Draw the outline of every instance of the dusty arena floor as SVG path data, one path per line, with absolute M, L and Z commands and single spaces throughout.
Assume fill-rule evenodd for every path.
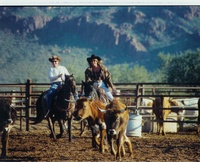
M 91 147 L 91 136 L 90 131 L 86 131 L 83 136 L 79 136 L 79 132 L 78 128 L 79 124 L 73 122 L 73 141 L 69 144 L 67 134 L 65 133 L 63 138 L 61 138 L 56 142 L 52 140 L 49 136 L 49 132 L 46 121 L 43 121 L 42 123 L 30 127 L 30 131 L 26 131 L 24 130 L 20 131 L 18 126 L 15 126 L 12 130 L 10 134 L 9 144 L 8 157 L 3 159 L 1 157 L 0 161 L 92 161 L 114 161 L 114 157 L 108 152 L 101 154 L 98 150 Z M 121 161 L 160 161 L 158 162 L 167 161 L 179 161 L 184 162 L 191 161 L 195 162 L 200 161 L 200 139 L 196 133 L 194 128 L 186 132 L 169 134 L 167 134 L 165 137 L 154 134 L 142 133 L 142 137 L 130 137 L 132 142 L 134 154 L 134 158 L 129 158 L 127 154 Z

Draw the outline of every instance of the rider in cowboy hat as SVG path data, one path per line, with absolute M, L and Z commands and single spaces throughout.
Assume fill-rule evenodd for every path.
M 50 110 L 53 98 L 56 96 L 63 83 L 65 80 L 65 75 L 70 75 L 66 67 L 59 65 L 59 64 L 61 61 L 60 57 L 54 55 L 50 58 L 49 59 L 50 63 L 51 61 L 52 67 L 49 69 L 48 76 L 51 83 L 51 86 L 49 90 L 48 91 L 46 99 L 47 99 L 47 112 L 45 116 L 47 116 Z M 77 91 L 74 95 L 75 99 L 79 98 L 78 97 L 78 95 Z
M 86 82 L 91 81 L 93 81 L 95 86 L 98 88 L 102 88 L 105 92 L 106 95 L 111 102 L 113 100 L 113 96 L 109 89 L 110 88 L 111 88 L 113 93 L 117 92 L 112 82 L 111 75 L 109 71 L 107 69 L 102 63 L 102 61 L 100 57 L 93 54 L 94 55 L 90 55 L 92 56 L 87 58 L 87 63 L 88 61 L 89 66 L 85 71 L 85 80 Z

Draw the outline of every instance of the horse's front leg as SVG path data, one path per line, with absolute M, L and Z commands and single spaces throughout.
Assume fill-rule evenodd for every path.
M 60 129 L 60 134 L 57 135 L 57 138 L 61 138 L 64 132 L 63 123 L 61 120 L 58 120 L 58 122 Z
M 68 117 L 68 134 L 69 142 L 73 141 L 72 140 L 72 115 L 69 119 Z
M 48 121 L 49 128 L 51 132 L 50 136 L 51 136 L 55 139 L 53 140 L 57 140 L 54 128 L 54 122 L 51 121 L 53 120 L 49 117 L 47 117 L 47 121 Z
M 8 128 L 4 128 L 2 135 L 1 141 L 2 143 L 2 151 L 1 155 L 2 157 L 6 157 L 7 156 L 8 148 L 9 133 L 9 132 Z

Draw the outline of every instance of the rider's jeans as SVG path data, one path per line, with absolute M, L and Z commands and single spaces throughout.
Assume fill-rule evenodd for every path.
M 57 95 L 59 89 L 62 85 L 62 82 L 55 82 L 53 83 L 52 83 L 50 88 L 47 93 L 46 99 L 47 105 L 47 111 L 50 110 L 53 98 Z
M 109 89 L 107 88 L 103 81 L 97 81 L 99 82 L 95 82 L 93 86 L 96 88 L 102 88 L 105 92 L 106 95 L 110 101 L 112 101 L 114 97 L 113 96 Z

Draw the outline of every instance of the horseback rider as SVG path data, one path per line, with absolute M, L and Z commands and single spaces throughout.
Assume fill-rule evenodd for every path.
M 113 99 L 113 95 L 111 94 L 117 92 L 112 82 L 111 75 L 107 68 L 102 64 L 102 61 L 100 57 L 93 54 L 91 57 L 87 58 L 87 63 L 88 61 L 89 66 L 85 71 L 85 82 L 88 82 L 92 81 L 94 83 L 94 87 L 98 88 L 102 88 L 104 90 L 106 95 L 111 102 Z M 110 92 L 109 88 L 113 89 L 112 90 L 112 93 Z
M 65 75 L 70 75 L 68 71 L 64 66 L 58 64 L 62 61 L 61 60 L 60 57 L 54 55 L 48 60 L 51 62 L 52 66 L 49 70 L 48 75 L 49 79 L 51 83 L 51 87 L 50 88 L 47 92 L 46 101 L 46 105 L 47 111 L 45 117 L 48 115 L 52 104 L 52 101 L 56 95 L 57 95 L 63 84 L 65 80 Z M 78 94 L 76 91 L 73 98 L 78 99 Z

